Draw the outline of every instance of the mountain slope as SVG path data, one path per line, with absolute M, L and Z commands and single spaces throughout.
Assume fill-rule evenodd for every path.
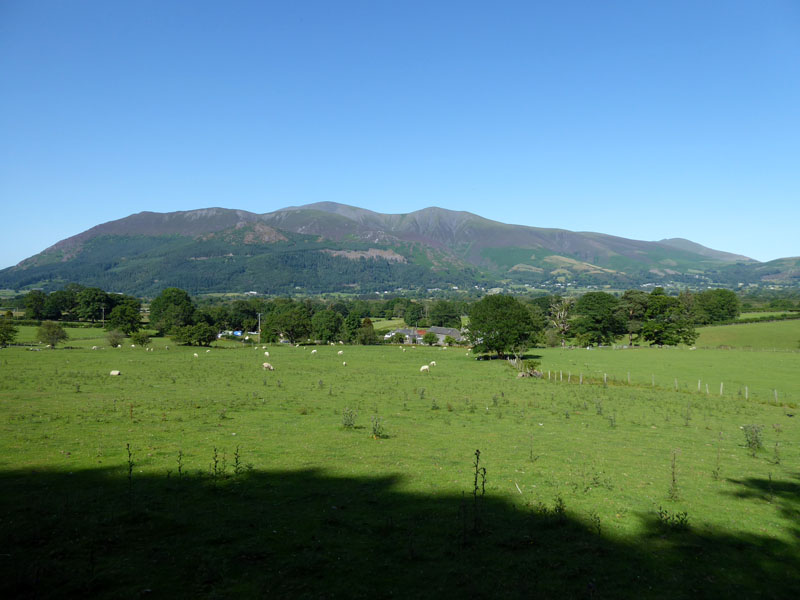
M 254 290 L 267 293 L 346 291 L 379 291 L 401 288 L 487 285 L 510 283 L 545 285 L 569 284 L 609 284 L 629 287 L 646 283 L 707 281 L 713 274 L 714 281 L 798 281 L 796 258 L 762 264 L 747 258 L 707 248 L 681 238 L 650 242 L 602 234 L 504 224 L 469 213 L 432 207 L 406 214 L 385 214 L 332 202 L 321 202 L 262 214 L 221 208 L 165 213 L 143 212 L 97 226 L 62 241 L 11 268 L 0 271 L 0 287 L 19 289 L 29 287 L 56 288 L 71 281 L 145 296 L 171 285 L 197 292 Z

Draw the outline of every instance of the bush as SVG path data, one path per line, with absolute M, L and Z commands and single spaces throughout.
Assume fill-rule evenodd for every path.
M 108 343 L 111 347 L 117 347 L 121 345 L 125 338 L 125 334 L 118 330 L 111 330 L 106 334 L 106 338 Z
M 145 347 L 151 343 L 151 339 L 147 331 L 143 330 L 138 330 L 140 331 L 135 332 L 130 335 L 131 340 L 134 344 Z

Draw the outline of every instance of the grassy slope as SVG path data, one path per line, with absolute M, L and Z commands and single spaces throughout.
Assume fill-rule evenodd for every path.
M 83 349 L 33 352 L 18 348 L 0 350 L 0 477 L 4 482 L 2 535 L 15 550 L 2 563 L 2 589 L 19 596 L 134 595 L 150 589 L 157 595 L 336 596 L 412 595 L 434 597 L 550 595 L 584 596 L 594 589 L 602 596 L 681 597 L 743 595 L 781 598 L 798 583 L 799 552 L 796 535 L 800 418 L 788 417 L 786 409 L 741 399 L 639 386 L 570 385 L 518 379 L 504 361 L 477 362 L 460 350 L 377 348 L 320 348 L 313 358 L 309 349 L 275 346 L 264 352 L 231 344 L 211 350 L 163 347 L 170 342 L 157 339 L 154 353 L 138 349 L 88 350 L 105 342 L 90 330 L 76 330 L 72 345 Z M 595 372 L 612 366 L 647 372 L 672 360 L 699 368 L 716 380 L 737 369 L 743 378 L 769 380 L 769 363 L 750 360 L 729 366 L 733 351 L 559 351 L 545 352 L 545 367 L 571 363 Z M 479 533 L 473 533 L 472 460 L 477 447 L 488 472 Z M 690 532 L 660 531 L 655 511 L 689 512 Z M 740 425 L 762 423 L 765 448 L 754 458 L 747 454 Z M 670 458 L 677 448 L 679 500 L 669 500 Z M 214 447 L 226 461 L 228 478 L 210 478 Z M 539 504 L 552 508 L 557 494 L 566 503 L 566 519 L 546 515 Z M 357 430 L 341 429 L 343 408 L 358 410 Z M 377 414 L 389 437 L 372 440 L 370 421 Z M 252 471 L 232 477 L 235 448 Z M 129 493 L 125 446 L 130 442 L 135 461 Z M 184 478 L 176 480 L 178 451 L 182 451 Z M 277 366 L 273 373 L 259 368 L 264 359 Z M 418 366 L 436 360 L 428 377 Z M 720 479 L 711 477 L 719 454 Z M 122 369 L 123 377 L 109 378 L 110 369 Z M 795 370 L 799 354 L 787 354 Z
M 754 323 L 700 328 L 697 346 L 713 348 L 724 346 L 740 348 L 765 349 L 797 350 L 800 345 L 800 320 L 789 320 L 761 323 Z

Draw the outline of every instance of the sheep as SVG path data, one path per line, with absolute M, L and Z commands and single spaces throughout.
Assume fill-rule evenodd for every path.
M 265 357 L 269 357 L 270 355 L 271 354 L 267 351 L 265 351 L 264 354 Z
M 315 355 L 317 352 L 316 348 L 315 350 L 314 348 L 311 352 L 311 355 Z
M 341 350 L 337 352 L 337 356 L 338 354 L 339 356 L 343 355 L 343 350 Z
M 345 366 L 347 366 L 347 362 L 345 361 L 343 361 L 342 365 Z
M 113 370 L 108 374 L 111 376 L 117 376 L 121 375 L 121 371 L 117 370 Z
M 430 366 L 436 366 L 436 362 L 435 361 L 431 361 L 430 364 Z
M 136 347 L 135 344 L 131 344 L 131 348 L 135 348 Z
M 270 363 L 266 362 L 262 364 L 262 368 L 265 370 L 274 371 L 274 368 Z
M 208 349 L 207 348 L 206 353 L 208 353 L 212 350 Z
M 429 369 L 429 365 L 424 365 L 420 367 L 420 372 L 423 373 L 429 373 L 430 367 Z
M 196 358 L 197 358 L 200 356 L 196 353 L 195 353 L 192 355 Z
M 343 345 L 344 343 L 341 339 L 339 342 L 340 345 Z
M 93 346 L 92 349 L 93 350 L 97 350 L 98 348 L 97 346 Z

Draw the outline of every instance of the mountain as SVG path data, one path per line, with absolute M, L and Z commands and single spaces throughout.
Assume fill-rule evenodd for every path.
M 419 288 L 518 285 L 609 285 L 621 287 L 677 282 L 692 286 L 716 281 L 731 285 L 756 282 L 800 282 L 800 259 L 783 259 L 766 263 L 708 248 L 680 238 L 648 242 L 595 233 L 504 224 L 467 212 L 432 207 L 406 214 L 385 214 L 332 202 L 321 202 L 262 214 L 223 208 L 215 208 L 167 213 L 143 212 L 103 224 L 66 239 L 0 273 L 0 287 L 14 289 L 38 287 L 54 290 L 71 281 L 137 295 L 152 295 L 167 286 L 179 286 L 193 293 L 254 290 L 265 293 L 356 291 L 363 292 Z

